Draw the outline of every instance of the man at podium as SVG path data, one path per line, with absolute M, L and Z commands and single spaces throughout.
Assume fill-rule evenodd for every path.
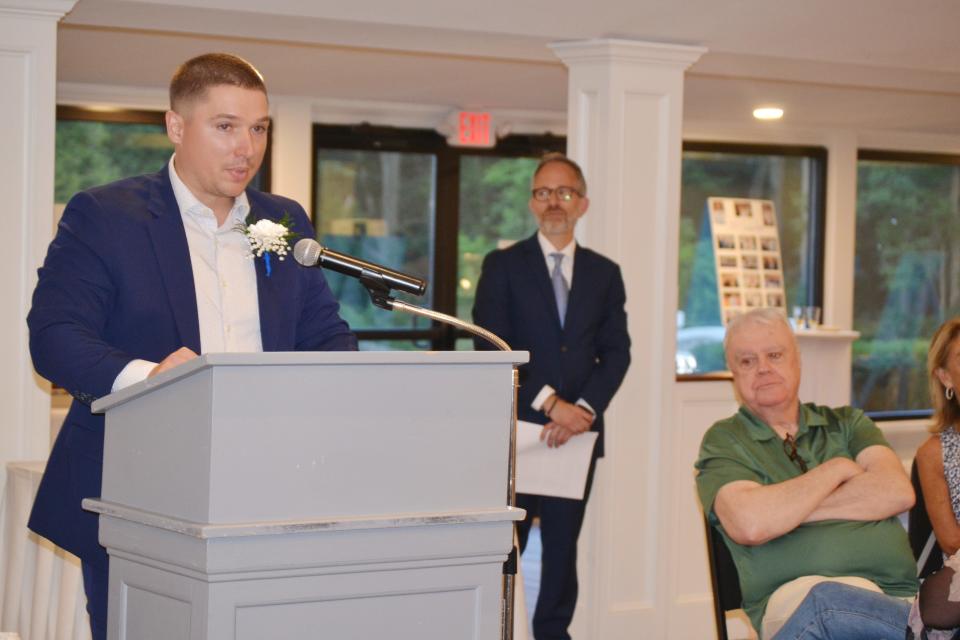
M 31 354 L 38 373 L 70 392 L 74 400 L 52 450 L 29 521 L 29 528 L 80 558 L 94 640 L 106 638 L 108 556 L 97 540 L 98 517 L 80 508 L 82 499 L 101 495 L 104 419 L 89 412 L 92 401 L 191 359 L 201 353 L 228 352 L 356 350 L 356 339 L 339 315 L 339 307 L 319 269 L 303 269 L 285 256 L 293 236 L 315 237 L 303 208 L 292 200 L 246 188 L 263 161 L 270 122 L 266 88 L 260 73 L 246 61 L 228 54 L 205 54 L 183 63 L 172 77 L 166 127 L 176 153 L 159 173 L 126 179 L 76 194 L 68 204 L 42 267 L 28 318 Z

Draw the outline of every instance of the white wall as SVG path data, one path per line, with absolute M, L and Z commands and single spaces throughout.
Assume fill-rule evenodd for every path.
M 25 319 L 36 277 L 36 270 L 50 240 L 53 203 L 54 113 L 56 30 L 57 20 L 73 6 L 73 0 L 0 0 L 0 83 L 5 88 L 0 95 L 0 120 L 3 124 L 4 152 L 0 158 L 0 190 L 4 197 L 3 222 L 5 246 L 0 255 L 0 300 L 0 354 L 4 363 L 0 379 L 0 489 L 5 477 L 5 464 L 12 460 L 43 456 L 48 449 L 50 402 L 48 384 L 34 375 L 29 353 Z

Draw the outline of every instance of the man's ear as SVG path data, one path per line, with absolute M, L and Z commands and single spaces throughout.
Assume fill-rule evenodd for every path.
M 180 144 L 182 140 L 184 120 L 182 116 L 173 110 L 168 110 L 165 114 L 165 122 L 168 137 L 174 145 Z

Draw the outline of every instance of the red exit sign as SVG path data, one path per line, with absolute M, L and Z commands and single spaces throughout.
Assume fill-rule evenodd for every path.
M 456 143 L 461 146 L 482 147 L 493 147 L 496 143 L 491 114 L 487 112 L 476 112 L 462 111 L 458 113 Z

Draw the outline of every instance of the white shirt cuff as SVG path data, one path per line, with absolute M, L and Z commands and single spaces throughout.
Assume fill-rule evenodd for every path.
M 145 380 L 157 363 L 139 359 L 134 359 L 128 363 L 116 378 L 112 386 L 111 392 L 115 392 L 141 381 Z
M 556 392 L 550 385 L 544 385 L 543 387 L 531 403 L 531 407 L 536 411 L 541 411 L 546 400 Z
M 594 415 L 596 415 L 596 412 L 587 401 L 582 398 L 577 400 L 576 404 L 583 407 L 587 410 Z

